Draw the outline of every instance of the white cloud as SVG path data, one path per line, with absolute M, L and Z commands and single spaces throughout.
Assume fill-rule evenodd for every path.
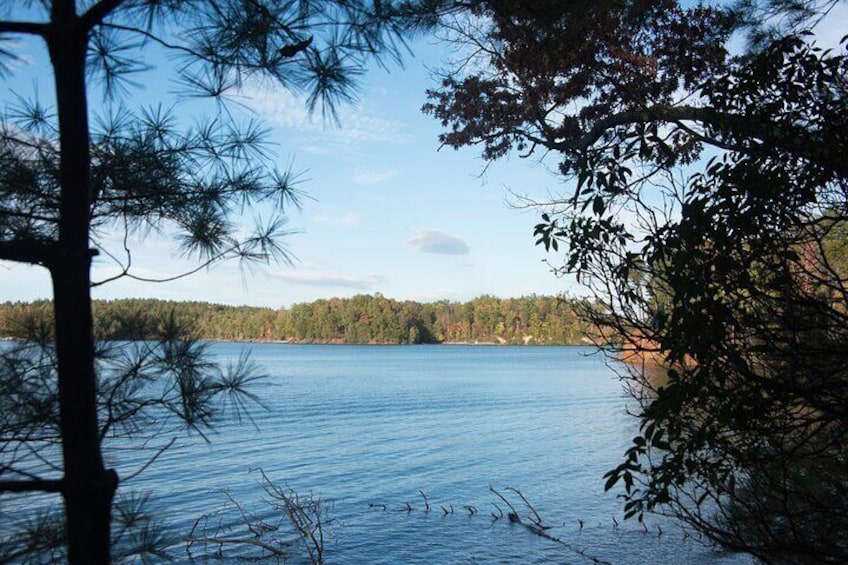
M 327 212 L 314 214 L 312 218 L 315 223 L 322 224 L 327 224 L 335 226 L 340 226 L 353 227 L 360 224 L 360 216 L 358 213 L 351 211 L 345 211 L 341 212 Z
M 282 128 L 294 129 L 313 134 L 320 135 L 321 139 L 311 146 L 314 152 L 327 143 L 350 145 L 378 142 L 401 144 L 410 142 L 412 138 L 406 123 L 367 115 L 355 104 L 339 104 L 338 113 L 340 125 L 322 119 L 320 112 L 310 115 L 307 109 L 306 96 L 294 94 L 282 88 L 273 89 L 256 86 L 247 86 L 238 93 L 244 105 L 257 113 L 266 120 Z
M 330 149 L 316 144 L 312 144 L 308 145 L 298 146 L 298 151 L 300 151 L 317 155 L 327 155 L 332 153 Z
M 365 170 L 355 171 L 353 175 L 353 183 L 360 185 L 375 185 L 387 182 L 398 176 L 399 171 L 395 170 L 389 170 L 381 171 L 372 169 L 370 170 Z
M 338 273 L 323 271 L 294 271 L 296 272 L 276 273 L 270 274 L 271 277 L 287 282 L 307 286 L 349 288 L 360 290 L 370 290 L 376 285 L 384 281 L 384 276 L 375 274 L 362 276 L 351 276 Z
M 417 231 L 415 236 L 407 243 L 420 252 L 449 255 L 467 255 L 470 251 L 468 244 L 460 238 L 437 230 L 427 229 Z

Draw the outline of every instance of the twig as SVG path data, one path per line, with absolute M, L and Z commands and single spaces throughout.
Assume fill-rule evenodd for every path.
M 196 543 L 206 545 L 213 544 L 217 546 L 216 557 L 223 558 L 224 545 L 248 545 L 260 548 L 274 556 L 288 558 L 293 541 L 281 541 L 274 536 L 262 537 L 279 530 L 279 524 L 269 524 L 260 518 L 255 513 L 238 502 L 230 493 L 225 491 L 226 502 L 223 508 L 216 512 L 205 514 L 196 520 L 188 536 L 184 540 L 186 544 L 186 550 L 190 558 L 192 545 Z M 303 544 L 310 562 L 314 564 L 323 564 L 324 538 L 324 511 L 321 500 L 309 494 L 302 496 L 290 489 L 279 486 L 271 482 L 261 468 L 260 470 L 262 487 L 270 498 L 266 500 L 267 504 L 278 513 L 280 524 L 287 518 L 296 535 Z M 233 528 L 229 525 L 225 526 L 225 513 L 238 512 L 238 532 L 232 533 Z M 217 514 L 217 525 L 213 528 L 209 520 Z
M 279 547 L 262 541 L 255 538 L 229 538 L 212 536 L 214 537 L 197 537 L 199 538 L 187 537 L 183 540 L 189 544 L 196 543 L 218 544 L 220 546 L 224 544 L 230 544 L 234 545 L 241 544 L 259 547 L 277 556 L 287 557 L 288 553 Z
M 503 518 L 503 512 L 501 508 L 495 503 L 491 502 L 490 504 L 492 504 L 498 512 L 498 514 L 492 513 L 491 514 L 493 518 L 494 521 Z
M 509 522 L 520 524 L 533 534 L 563 546 L 581 557 L 597 565 L 612 565 L 611 563 L 589 554 L 586 549 L 580 549 L 572 545 L 561 538 L 552 535 L 546 531 L 551 526 L 545 526 L 541 516 L 525 496 L 518 490 L 512 487 L 504 487 L 518 496 L 533 515 L 531 522 L 523 522 L 519 513 L 507 497 L 489 485 L 489 491 L 499 498 L 510 510 L 505 514 Z M 490 502 L 497 512 L 490 512 L 493 521 L 497 521 L 504 517 L 504 512 L 496 502 Z M 440 505 L 444 517 L 454 513 L 454 508 L 452 504 Z M 462 507 L 467 510 L 470 516 L 474 516 L 479 512 L 477 507 L 467 504 Z M 430 510 L 429 501 L 424 492 L 419 490 L 425 504 L 425 512 Z M 409 512 L 413 509 L 409 502 L 405 502 L 405 507 L 400 509 Z M 584 526 L 584 521 L 580 518 L 578 521 L 581 531 Z M 372 504 L 371 507 L 381 507 L 385 509 L 385 505 Z
M 519 523 L 536 535 L 563 546 L 579 555 L 597 565 L 612 565 L 611 563 L 600 559 L 587 553 L 585 549 L 578 549 L 562 539 L 549 534 L 546 527 L 542 526 L 543 522 L 542 518 L 520 491 L 511 487 L 506 487 L 506 489 L 516 493 L 533 513 L 535 517 L 533 524 L 527 524 L 521 521 L 520 517 L 515 509 L 505 497 L 491 486 L 489 486 L 489 490 L 507 504 L 512 511 L 508 515 L 509 521 L 515 523 Z
M 541 517 L 536 510 L 520 490 L 509 486 L 504 488 L 511 491 L 515 493 L 521 498 L 524 503 L 530 510 L 533 514 L 535 518 L 534 521 L 537 526 L 544 529 L 547 529 L 547 527 L 543 526 L 543 522 Z
M 511 511 L 508 515 L 510 522 L 521 522 L 520 518 L 518 513 L 511 503 L 500 493 L 496 490 L 489 484 L 489 490 L 497 496 L 509 507 Z

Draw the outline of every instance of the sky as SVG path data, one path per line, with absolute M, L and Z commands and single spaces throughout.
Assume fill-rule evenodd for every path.
M 281 169 L 290 166 L 301 174 L 301 188 L 309 194 L 302 211 L 291 211 L 287 228 L 295 232 L 284 241 L 295 260 L 292 265 L 281 264 L 241 266 L 236 262 L 223 263 L 169 283 L 141 283 L 124 278 L 93 289 L 94 298 L 152 297 L 173 300 L 197 300 L 225 304 L 282 307 L 323 298 L 379 293 L 398 300 L 434 301 L 443 299 L 465 301 L 484 294 L 506 297 L 573 292 L 578 287 L 553 275 L 531 233 L 540 212 L 516 209 L 511 192 L 540 196 L 559 189 L 559 180 L 540 163 L 513 157 L 487 167 L 474 148 L 458 151 L 439 147 L 440 123 L 419 111 L 426 100 L 425 90 L 438 84 L 432 72 L 453 53 L 450 46 L 431 38 L 415 41 L 401 68 L 392 64 L 387 72 L 375 65 L 362 78 L 359 102 L 339 108 L 340 127 L 308 114 L 301 99 L 283 90 L 246 88 L 233 111 L 240 119 L 253 116 L 269 128 L 274 163 Z M 51 104 L 52 74 L 40 43 L 22 41 L 16 47 L 24 59 L 4 81 L 0 104 L 8 107 L 16 94 Z M 142 276 L 165 277 L 193 269 L 197 263 L 180 259 L 174 240 L 150 234 L 132 243 L 134 272 Z M 0 301 L 25 301 L 52 296 L 47 270 L 0 262 Z M 172 60 L 149 61 L 158 68 L 134 80 L 143 85 L 131 92 L 126 106 L 172 101 L 175 86 Z M 93 280 L 114 274 L 114 266 L 103 256 L 93 264 Z M 93 113 L 101 106 L 101 89 L 90 89 Z
M 388 71 L 374 64 L 362 78 L 358 103 L 339 107 L 340 126 L 308 114 L 303 100 L 285 91 L 247 87 L 232 110 L 237 119 L 258 119 L 269 129 L 273 162 L 281 169 L 289 167 L 301 174 L 301 188 L 310 195 L 302 211 L 291 212 L 287 228 L 295 232 L 284 242 L 295 259 L 292 265 L 280 264 L 243 266 L 229 261 L 169 283 L 146 283 L 123 278 L 93 289 L 94 298 L 148 297 L 279 308 L 323 298 L 379 293 L 398 300 L 434 301 L 441 300 L 465 301 L 484 294 L 507 297 L 535 294 L 581 294 L 574 280 L 556 278 L 544 258 L 559 265 L 559 258 L 534 245 L 533 226 L 538 222 L 539 210 L 516 209 L 513 192 L 539 199 L 569 190 L 549 168 L 556 165 L 512 156 L 487 165 L 475 149 L 439 148 L 440 123 L 419 111 L 426 101 L 425 90 L 438 84 L 432 71 L 457 55 L 453 46 L 431 37 L 413 42 L 402 68 L 391 64 Z M 0 108 L 13 103 L 15 96 L 36 97 L 51 105 L 52 75 L 42 44 L 25 40 L 14 46 L 22 59 L 10 76 L 1 77 Z M 173 239 L 150 234 L 132 242 L 134 274 L 162 279 L 194 269 L 197 264 L 181 258 Z M 0 261 L 0 301 L 25 301 L 52 296 L 47 270 Z M 174 102 L 174 61 L 146 52 L 153 70 L 135 79 L 141 85 L 128 93 L 126 107 Z M 843 34 L 848 5 L 840 3 L 818 30 L 824 44 L 834 46 Z M 103 255 L 93 264 L 93 280 L 105 279 L 117 271 Z M 90 103 L 93 114 L 103 109 L 101 88 L 91 87 Z M 183 104 L 176 111 L 211 113 L 212 109 Z M 120 236 L 114 235 L 112 243 L 120 248 Z M 265 212 L 261 210 L 248 211 L 248 216 Z

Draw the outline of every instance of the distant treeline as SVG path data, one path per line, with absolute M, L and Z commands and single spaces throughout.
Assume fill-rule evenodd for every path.
M 227 306 L 202 302 L 178 302 L 153 299 L 124 299 L 94 302 L 95 335 L 104 340 L 149 339 L 158 335 L 165 320 L 174 319 L 192 327 L 196 338 L 206 340 L 239 340 L 312 342 L 318 343 L 385 344 L 464 342 L 512 344 L 578 344 L 584 335 L 584 329 L 575 311 L 576 300 L 557 297 L 542 296 L 502 299 L 490 296 L 482 296 L 465 303 L 444 301 L 429 303 L 397 301 L 378 294 L 320 300 L 295 305 L 287 309 Z M 0 332 L 3 336 L 23 338 L 35 331 L 43 334 L 51 332 L 52 304 L 48 301 L 8 302 L 0 304 Z

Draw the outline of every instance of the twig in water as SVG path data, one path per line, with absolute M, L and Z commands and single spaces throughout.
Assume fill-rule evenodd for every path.
M 511 512 L 508 513 L 508 517 L 510 522 L 521 522 L 518 513 L 509 501 L 499 492 L 489 485 L 489 490 L 497 496 L 510 508 Z
M 216 544 L 220 547 L 216 553 L 217 558 L 223 557 L 222 548 L 224 544 L 231 545 L 251 545 L 262 549 L 277 557 L 283 558 L 288 557 L 288 552 L 281 549 L 278 546 L 271 543 L 267 543 L 255 538 L 231 538 L 212 536 L 214 537 L 198 537 L 186 538 L 186 543 L 211 544 Z
M 258 513 L 238 502 L 229 492 L 225 491 L 226 501 L 220 510 L 207 513 L 196 520 L 189 534 L 185 539 L 186 551 L 191 559 L 193 546 L 214 548 L 216 557 L 224 560 L 224 547 L 238 545 L 259 548 L 260 554 L 249 558 L 266 562 L 269 556 L 284 560 L 291 557 L 291 548 L 297 542 L 302 543 L 311 564 L 323 564 L 325 534 L 335 521 L 327 517 L 327 510 L 320 498 L 310 494 L 302 495 L 287 487 L 272 482 L 260 468 L 261 485 L 267 496 L 265 502 L 272 511 L 277 523 L 269 523 L 259 517 Z M 277 533 L 287 521 L 294 533 L 294 540 L 282 540 Z
M 278 510 L 283 510 L 304 545 L 311 563 L 318 565 L 324 563 L 323 557 L 324 545 L 325 512 L 320 498 L 315 497 L 311 494 L 301 495 L 290 489 L 285 489 L 273 483 L 268 479 L 263 470 L 259 469 L 265 491 L 272 499 L 272 506 Z
M 495 503 L 494 504 L 493 502 L 489 504 L 492 504 L 498 512 L 498 514 L 492 513 L 491 514 L 493 518 L 494 521 L 503 518 L 503 512 L 499 506 Z
M 608 562 L 587 553 L 586 549 L 579 549 L 575 547 L 561 538 L 552 535 L 546 531 L 548 528 L 543 526 L 543 521 L 541 517 L 535 509 L 521 492 L 511 487 L 505 487 L 518 495 L 533 514 L 532 523 L 523 523 L 518 513 L 507 498 L 493 488 L 490 485 L 488 489 L 501 499 L 504 503 L 508 505 L 511 511 L 506 515 L 511 523 L 519 523 L 536 535 L 561 545 L 597 565 L 613 565 Z M 581 529 L 583 523 L 580 519 Z
M 547 527 L 543 526 L 543 522 L 540 516 L 536 510 L 523 494 L 522 492 L 517 489 L 508 486 L 504 488 L 513 492 L 517 494 L 521 499 L 534 516 L 533 520 L 537 527 L 544 529 L 548 529 Z
M 506 496 L 489 485 L 489 491 L 499 498 L 509 509 L 506 513 L 506 517 L 509 522 L 520 524 L 532 533 L 562 546 L 596 565 L 612 565 L 612 564 L 588 553 L 587 549 L 579 549 L 561 538 L 551 535 L 548 531 L 552 526 L 545 526 L 542 518 L 526 497 L 517 489 L 510 487 L 504 487 L 518 496 L 532 515 L 526 522 L 522 520 L 518 511 Z M 497 502 L 489 502 L 497 510 L 490 513 L 493 521 L 497 521 L 504 517 L 504 512 Z M 452 504 L 445 505 L 439 504 L 444 517 L 454 513 L 454 508 Z M 463 508 L 469 512 L 469 516 L 474 516 L 479 512 L 478 508 L 472 505 L 463 505 Z M 425 512 L 429 511 L 430 507 L 429 500 L 423 491 L 419 490 L 419 494 L 424 498 Z M 412 511 L 412 505 L 407 501 L 401 510 Z M 583 519 L 578 519 L 579 526 L 582 531 L 585 524 Z M 618 526 L 617 520 L 613 517 L 614 525 Z

